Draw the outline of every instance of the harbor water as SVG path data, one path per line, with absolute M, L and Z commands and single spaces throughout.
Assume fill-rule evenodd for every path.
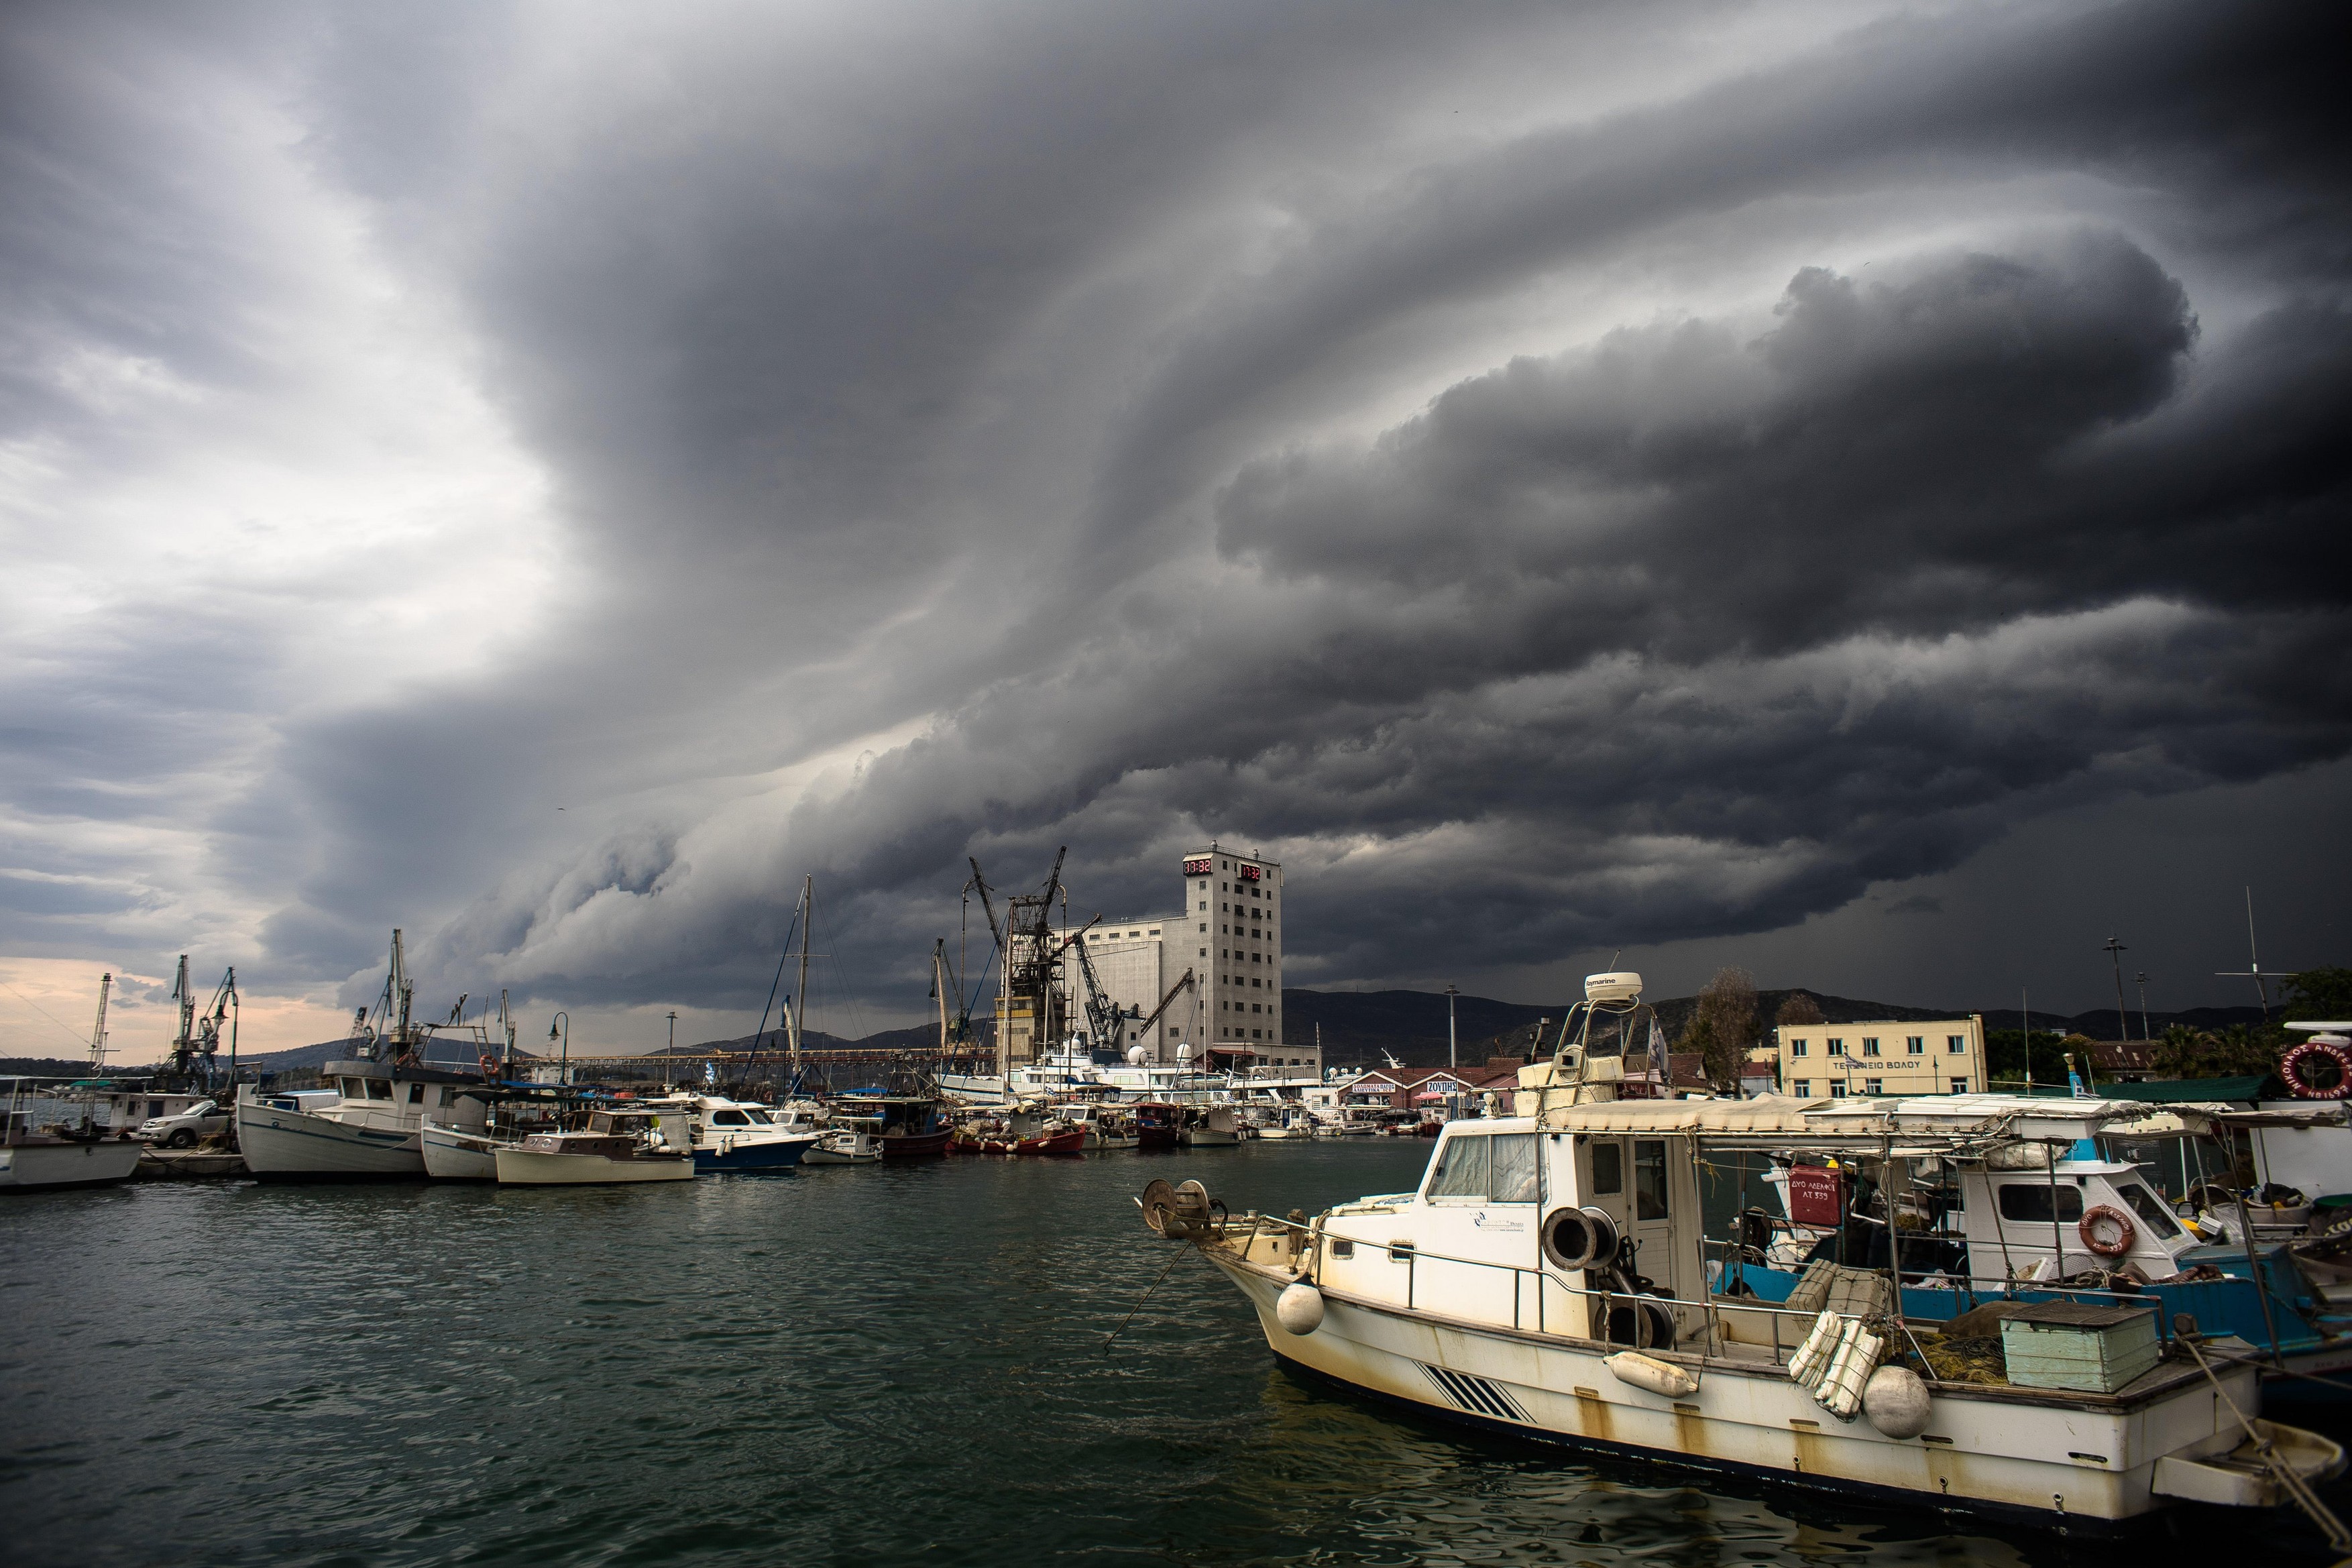
M 2192 1518 L 2135 1552 L 1987 1530 L 1555 1449 L 1519 1447 L 1304 1387 L 1277 1370 L 1237 1294 L 1193 1253 L 1146 1237 L 1129 1196 L 1150 1176 L 1200 1177 L 1234 1209 L 1286 1210 L 1413 1185 L 1430 1145 L 1381 1138 L 1065 1160 L 963 1159 L 611 1189 L 160 1184 L 17 1199 L 0 1207 L 6 1331 L 0 1390 L 0 1507 L 10 1563 L 779 1564 L 1115 1563 L 2062 1563 L 2257 1551 L 2276 1562 L 2319 1561 L 2317 1535 L 2288 1516 Z M 1164 1269 L 1164 1279 L 1107 1351 L 1103 1342 Z

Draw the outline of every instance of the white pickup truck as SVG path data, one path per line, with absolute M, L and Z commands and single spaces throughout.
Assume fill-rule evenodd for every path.
M 175 1149 L 192 1148 L 204 1137 L 229 1130 L 230 1113 L 211 1100 L 202 1100 L 175 1114 L 151 1118 L 142 1123 L 135 1135 L 140 1141 Z

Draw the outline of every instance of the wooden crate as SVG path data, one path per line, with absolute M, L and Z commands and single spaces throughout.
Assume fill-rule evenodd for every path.
M 2049 1301 L 2031 1306 L 2001 1321 L 2002 1349 L 2010 1384 L 2021 1386 L 2113 1393 L 2156 1366 L 2161 1355 L 2154 1309 L 2084 1305 L 2069 1301 Z

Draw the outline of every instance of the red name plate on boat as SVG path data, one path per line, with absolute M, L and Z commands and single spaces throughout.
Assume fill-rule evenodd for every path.
M 1835 1227 L 1842 1224 L 1844 1205 L 1841 1173 L 1827 1168 L 1798 1165 L 1789 1171 L 1789 1208 L 1790 1219 L 1798 1225 L 1815 1227 Z

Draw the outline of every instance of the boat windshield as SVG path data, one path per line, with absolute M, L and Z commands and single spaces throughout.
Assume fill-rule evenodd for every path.
M 757 1109 L 748 1109 L 746 1113 L 751 1125 L 766 1126 L 774 1124 L 766 1111 Z
M 2141 1182 L 2116 1182 L 2117 1190 L 2155 1236 L 2161 1238 L 2170 1238 L 2181 1235 L 2181 1227 L 2161 1200 Z

